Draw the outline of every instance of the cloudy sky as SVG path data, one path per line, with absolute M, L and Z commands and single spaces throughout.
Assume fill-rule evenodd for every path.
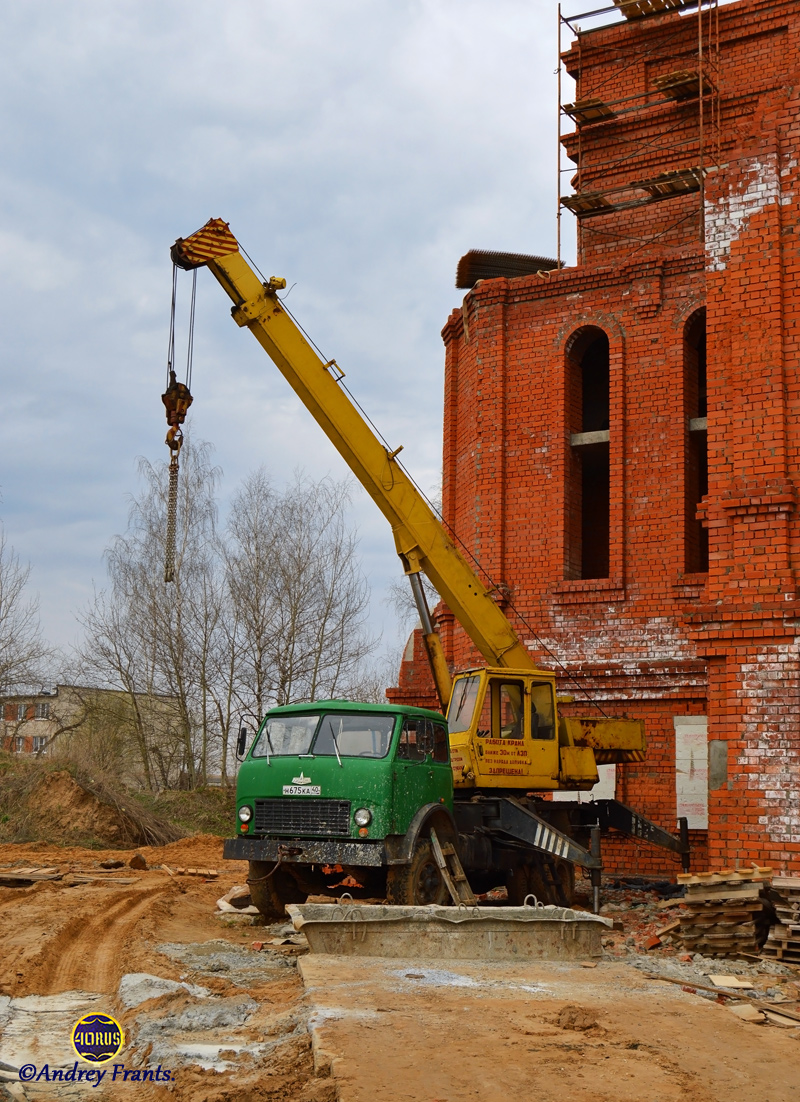
M 103 549 L 125 526 L 129 495 L 137 489 L 136 458 L 166 459 L 162 405 L 171 282 L 170 245 L 214 216 L 224 218 L 265 275 L 284 275 L 292 289 L 288 304 L 324 351 L 346 369 L 349 385 L 424 489 L 436 492 L 440 472 L 443 359 L 440 329 L 463 295 L 453 287 L 456 260 L 471 247 L 556 255 L 556 0 L 146 0 L 38 0 L 34 4 L 2 0 L 0 251 L 3 431 L 0 437 L 0 512 L 8 539 L 32 567 L 45 633 L 58 645 L 76 639 L 75 613 L 104 580 Z M 281 484 L 299 467 L 314 477 L 345 474 L 344 465 L 252 338 L 230 321 L 227 299 L 208 272 L 199 272 L 192 432 L 213 443 L 224 475 L 221 508 L 245 473 L 263 464 Z M 373 622 L 392 646 L 397 632 L 383 595 L 399 572 L 388 527 L 359 489 L 352 510 L 373 592 Z M 565 257 L 570 260 L 572 229 L 567 215 Z M 180 290 L 185 303 L 191 276 L 183 274 Z

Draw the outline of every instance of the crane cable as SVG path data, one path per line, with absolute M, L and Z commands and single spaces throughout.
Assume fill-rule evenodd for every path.
M 166 390 L 162 397 L 169 426 L 165 442 L 170 451 L 164 579 L 165 583 L 175 582 L 179 469 L 179 455 L 183 442 L 183 433 L 181 428 L 193 399 L 190 390 L 192 370 L 196 291 L 196 269 L 193 273 L 190 310 L 185 383 L 178 383 L 175 368 L 175 330 L 177 291 L 177 266 L 173 265 L 172 291 L 168 348 Z

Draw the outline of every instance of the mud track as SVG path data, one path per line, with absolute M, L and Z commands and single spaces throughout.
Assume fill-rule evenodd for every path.
M 131 949 L 132 933 L 143 917 L 169 891 L 167 887 L 155 886 L 150 888 L 134 889 L 102 900 L 103 905 L 72 918 L 47 948 L 48 965 L 40 972 L 37 986 L 42 994 L 55 994 L 72 990 L 85 990 L 110 994 L 116 991 L 121 977 L 126 970 L 126 950 Z

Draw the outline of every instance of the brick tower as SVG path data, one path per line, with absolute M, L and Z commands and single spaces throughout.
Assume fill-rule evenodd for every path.
M 446 349 L 443 495 L 444 519 L 492 580 L 523 640 L 540 664 L 562 671 L 561 691 L 575 696 L 565 712 L 592 714 L 588 697 L 609 714 L 644 717 L 648 734 L 647 763 L 616 768 L 616 795 L 670 829 L 686 813 L 694 830 L 695 867 L 761 863 L 800 872 L 800 679 L 796 569 L 800 552 L 798 501 L 800 436 L 800 218 L 800 0 L 750 0 L 690 7 L 681 0 L 617 0 L 623 21 L 578 33 L 561 61 L 578 85 L 563 146 L 575 165 L 574 192 L 561 200 L 578 222 L 578 264 L 515 278 L 487 278 L 476 283 L 442 330 Z M 393 698 L 422 699 L 430 690 L 419 650 L 410 645 Z M 477 663 L 477 655 L 445 611 L 439 625 L 454 669 Z M 669 871 L 668 856 L 619 849 L 617 868 L 643 872 Z

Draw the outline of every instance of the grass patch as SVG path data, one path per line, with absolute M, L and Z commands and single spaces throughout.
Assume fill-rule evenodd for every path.
M 165 790 L 157 794 L 143 792 L 133 793 L 133 798 L 154 815 L 175 825 L 186 834 L 211 834 L 226 838 L 235 834 L 235 787 L 225 788 L 206 787 L 191 791 Z

